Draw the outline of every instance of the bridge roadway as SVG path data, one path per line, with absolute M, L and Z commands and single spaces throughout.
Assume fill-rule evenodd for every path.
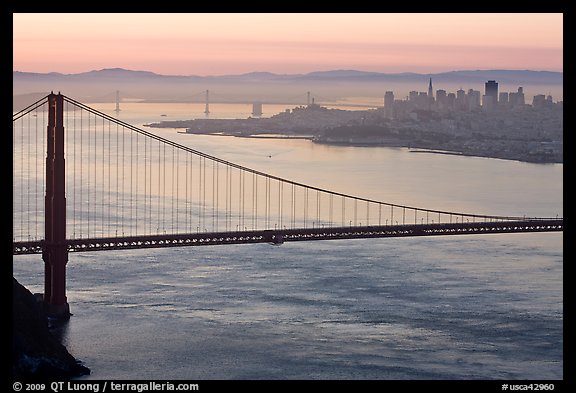
M 542 232 L 563 231 L 563 218 L 557 219 L 531 219 L 512 221 L 449 223 L 373 226 L 330 227 L 298 229 L 251 230 L 228 232 L 201 232 L 186 234 L 174 234 L 100 238 L 92 238 L 68 240 L 65 244 L 69 252 L 112 250 L 146 248 L 157 248 L 206 245 L 221 245 L 263 243 L 280 244 L 290 241 L 300 241 L 323 240 L 399 237 L 476 234 Z M 13 255 L 42 253 L 45 245 L 45 240 L 24 242 L 13 242 Z

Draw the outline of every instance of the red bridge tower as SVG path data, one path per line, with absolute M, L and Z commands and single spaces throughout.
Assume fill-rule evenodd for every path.
M 65 179 L 64 136 L 63 113 L 63 95 L 51 93 L 48 97 L 48 113 L 46 171 L 45 220 L 45 245 L 42 256 L 45 263 L 45 283 L 44 302 L 49 316 L 60 318 L 69 318 L 70 314 L 66 296 L 66 266 L 68 259 L 68 251 L 66 241 L 66 212 Z

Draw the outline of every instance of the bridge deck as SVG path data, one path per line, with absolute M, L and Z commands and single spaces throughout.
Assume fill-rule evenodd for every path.
M 398 237 L 452 235 L 504 233 L 544 232 L 563 231 L 563 219 L 540 219 L 538 220 L 488 222 L 474 222 L 442 224 L 391 225 L 383 226 L 362 226 L 267 230 L 224 232 L 203 232 L 184 234 L 137 236 L 127 237 L 92 238 L 68 240 L 65 244 L 70 252 L 94 251 L 145 248 L 157 248 L 191 246 L 262 243 L 280 244 L 291 241 L 302 241 Z M 46 244 L 44 240 L 25 242 L 13 242 L 13 255 L 42 253 Z

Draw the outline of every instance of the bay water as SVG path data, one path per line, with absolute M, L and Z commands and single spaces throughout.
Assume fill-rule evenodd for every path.
M 70 352 L 93 371 L 86 379 L 226 379 L 336 379 L 431 380 L 540 379 L 563 379 L 563 233 L 500 234 L 299 242 L 275 246 L 264 244 L 70 253 L 67 295 L 73 317 L 58 332 Z M 375 200 L 423 208 L 482 214 L 552 217 L 563 216 L 563 164 L 542 165 L 495 159 L 412 152 L 398 148 L 335 146 L 320 145 L 308 140 L 245 138 L 185 134 L 182 129 L 150 128 L 143 125 L 163 120 L 204 117 L 202 104 L 126 103 L 118 114 L 120 119 L 197 150 L 257 170 L 313 186 Z M 43 263 L 40 255 L 14 256 L 14 277 L 33 292 L 43 292 Z M 211 106 L 211 117 L 230 118 L 248 117 L 251 107 L 235 105 Z M 113 114 L 114 104 L 93 104 L 95 108 Z M 273 107 L 268 113 L 283 111 L 283 107 Z

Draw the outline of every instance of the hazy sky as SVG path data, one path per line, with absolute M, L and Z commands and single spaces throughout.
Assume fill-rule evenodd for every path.
M 116 67 L 175 75 L 217 75 L 264 71 L 279 73 L 303 73 L 322 70 L 349 69 L 383 72 L 419 72 L 423 73 L 470 69 L 522 69 L 563 71 L 563 15 L 558 13 L 490 13 L 486 14 L 428 13 L 389 14 L 385 13 L 258 13 L 254 14 L 232 13 L 138 14 L 75 13 L 47 14 L 22 13 L 13 15 L 13 69 L 17 71 L 74 73 Z

